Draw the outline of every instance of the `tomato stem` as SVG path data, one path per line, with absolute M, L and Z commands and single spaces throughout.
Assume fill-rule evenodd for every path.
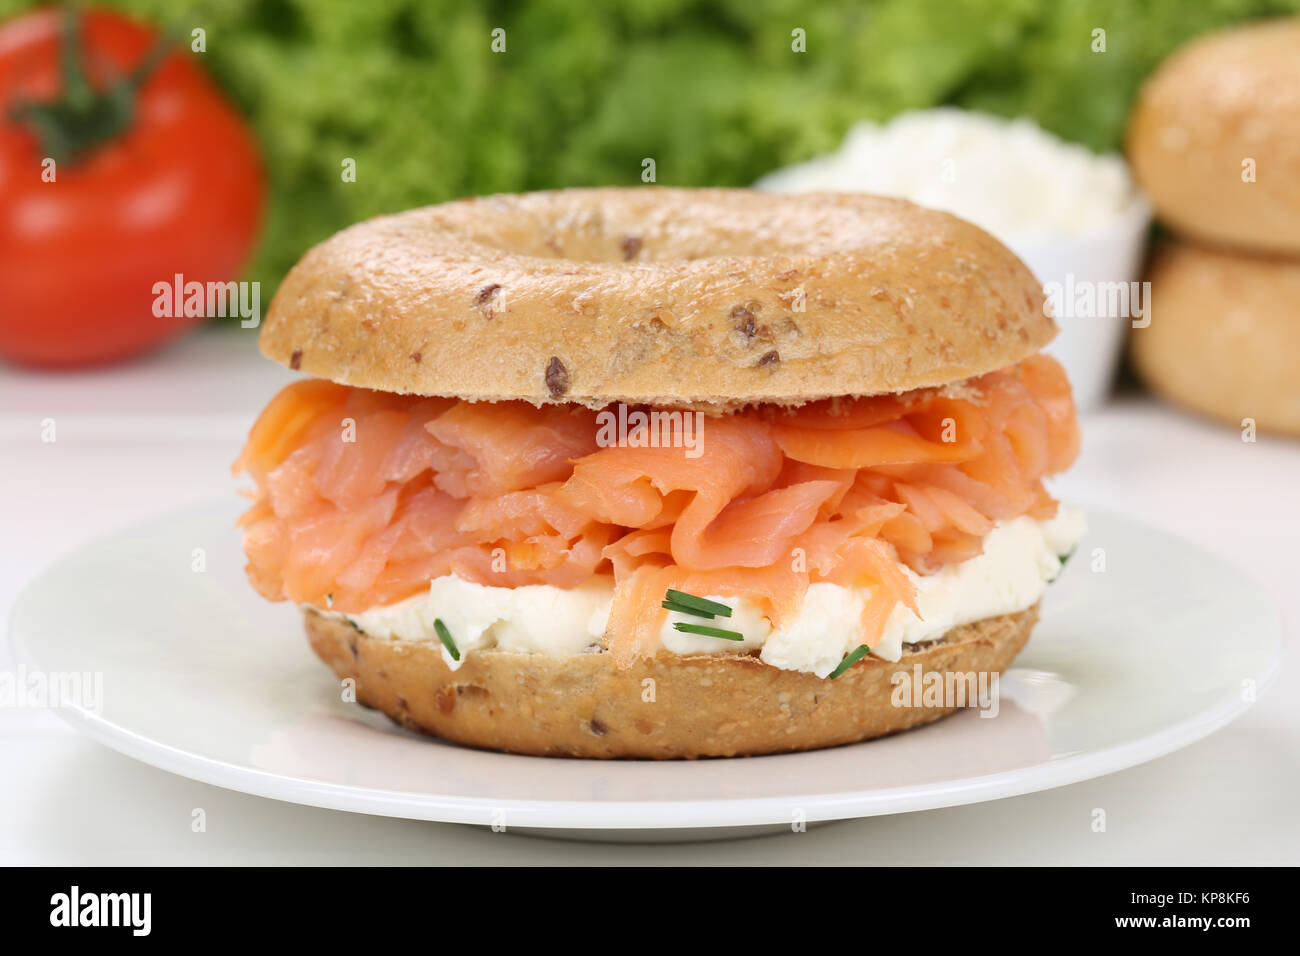
M 73 8 L 67 7 L 62 9 L 60 17 L 62 41 L 60 50 L 64 96 L 69 103 L 83 104 L 92 98 L 93 92 L 81 67 L 81 19 Z
M 45 155 L 61 162 L 80 159 L 97 147 L 125 133 L 134 122 L 136 101 L 140 89 L 170 52 L 170 44 L 161 36 L 135 67 L 124 76 L 110 75 L 102 90 L 94 89 L 83 66 L 82 14 L 76 8 L 66 7 L 61 12 L 60 41 L 61 91 L 51 100 L 19 102 L 11 111 L 11 118 L 27 127 L 40 142 Z

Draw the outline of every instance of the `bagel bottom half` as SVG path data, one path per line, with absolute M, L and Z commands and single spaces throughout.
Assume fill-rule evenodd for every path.
M 370 637 L 344 621 L 305 610 L 306 631 L 314 651 L 342 678 L 354 678 L 358 702 L 379 709 L 399 724 L 460 744 L 524 754 L 597 758 L 682 758 L 753 755 L 814 749 L 862 741 L 928 723 L 953 712 L 957 707 L 894 706 L 892 675 L 938 672 L 1002 672 L 1025 644 L 1038 617 L 1038 605 L 1021 612 L 989 618 L 952 629 L 936 641 L 906 648 L 898 663 L 866 658 L 834 680 L 772 667 L 750 656 L 681 656 L 661 654 L 619 671 L 606 653 L 561 657 L 489 650 L 471 652 L 457 671 L 447 667 L 437 644 Z

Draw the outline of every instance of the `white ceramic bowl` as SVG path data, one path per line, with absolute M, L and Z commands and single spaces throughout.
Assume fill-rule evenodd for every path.
M 1023 259 L 1044 286 L 1057 282 L 1064 289 L 1084 283 L 1092 284 L 1139 281 L 1152 212 L 1146 199 L 1138 194 L 1121 216 L 1102 230 L 1074 236 L 1042 233 L 1022 236 L 1002 235 L 998 237 Z M 1103 403 L 1115 378 L 1127 330 L 1133 321 L 1130 315 L 1078 315 L 1072 310 L 1057 310 L 1055 317 L 1061 333 L 1046 350 L 1062 363 L 1074 388 L 1076 404 L 1081 412 L 1094 409 Z

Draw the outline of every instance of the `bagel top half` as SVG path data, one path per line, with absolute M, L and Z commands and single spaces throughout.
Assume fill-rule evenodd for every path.
M 1008 366 L 1038 351 L 1056 334 L 1037 281 L 1026 266 L 993 237 L 962 219 L 903 201 L 858 194 L 775 195 L 742 190 L 635 187 L 573 190 L 467 199 L 371 220 L 344 230 L 309 251 L 277 289 L 259 339 L 266 356 L 315 377 L 384 391 L 491 401 L 574 402 L 597 408 L 615 402 L 727 408 L 752 403 L 798 404 L 831 396 L 880 394 L 940 385 Z

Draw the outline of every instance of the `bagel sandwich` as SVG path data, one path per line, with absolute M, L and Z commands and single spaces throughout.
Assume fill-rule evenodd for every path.
M 263 354 L 305 375 L 270 400 L 234 467 L 251 478 L 253 503 L 241 520 L 249 581 L 264 598 L 300 605 L 311 647 L 339 678 L 354 680 L 356 697 L 405 726 L 460 744 L 526 754 L 610 758 L 685 758 L 776 753 L 857 742 L 932 721 L 981 699 L 1029 638 L 1043 593 L 1082 534 L 1082 516 L 1052 499 L 1043 481 L 1073 463 L 1080 441 L 1069 384 L 1058 364 L 1040 351 L 1056 332 L 1033 274 L 1005 247 L 971 223 L 903 201 L 869 196 L 640 187 L 574 190 L 468 199 L 367 221 L 310 249 L 277 290 L 259 336 Z

